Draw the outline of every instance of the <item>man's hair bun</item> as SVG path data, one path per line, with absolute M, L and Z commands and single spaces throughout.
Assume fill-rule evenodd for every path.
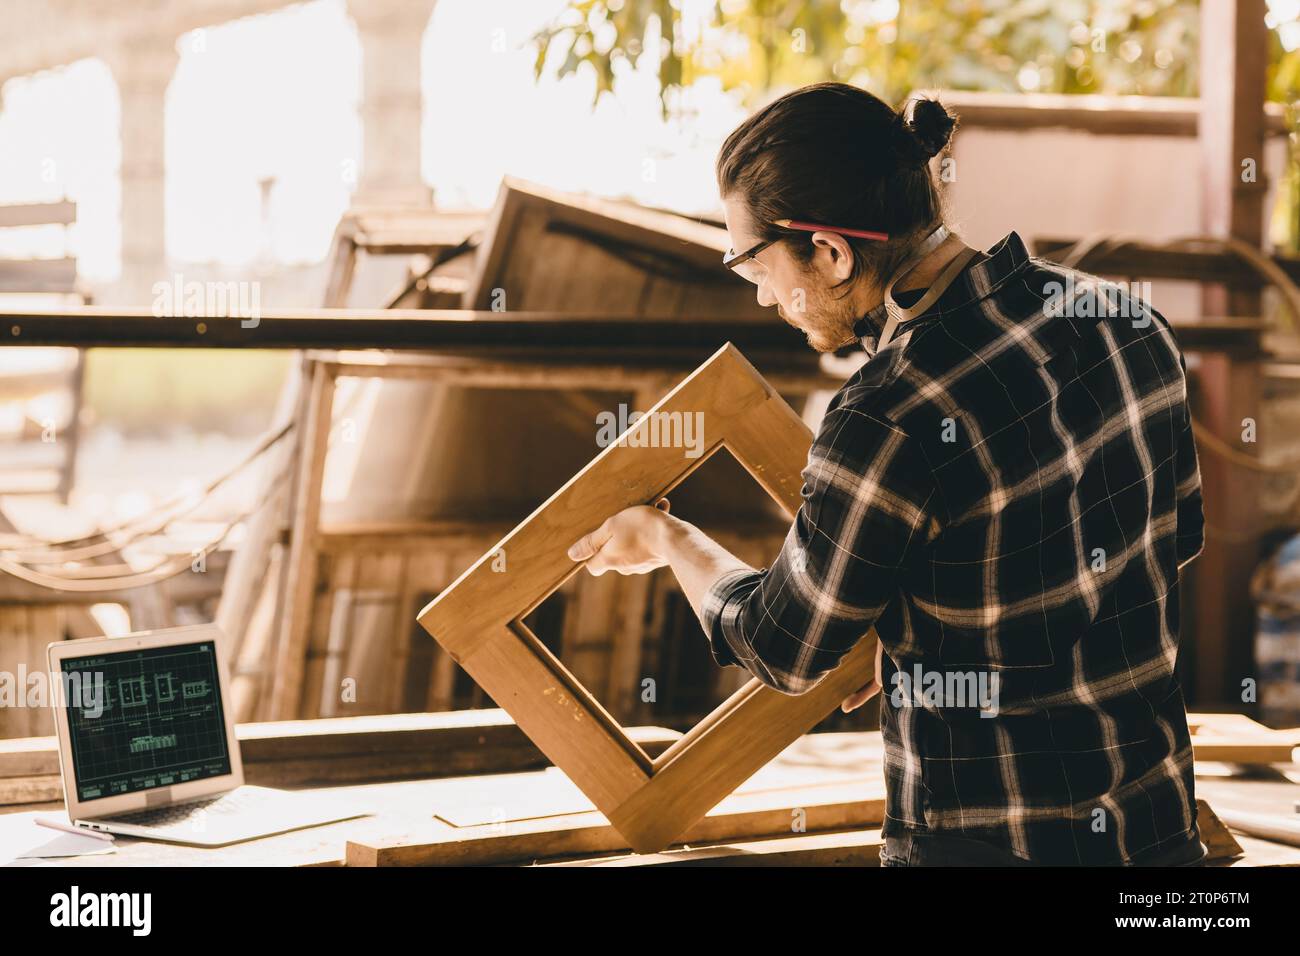
M 937 100 L 920 98 L 904 105 L 895 116 L 891 132 L 893 149 L 900 165 L 907 167 L 919 167 L 924 165 L 947 145 L 956 126 L 956 118 Z

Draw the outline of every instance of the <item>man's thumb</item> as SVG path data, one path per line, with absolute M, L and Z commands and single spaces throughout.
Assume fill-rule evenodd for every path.
M 589 534 L 584 536 L 572 545 L 567 552 L 567 556 L 572 560 L 578 562 L 584 561 L 592 557 L 611 536 L 607 528 L 608 520 Z

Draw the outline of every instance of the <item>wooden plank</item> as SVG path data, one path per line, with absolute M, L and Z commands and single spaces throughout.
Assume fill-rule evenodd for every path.
M 652 854 L 623 855 L 544 863 L 538 865 L 557 867 L 592 867 L 685 866 L 695 865 L 718 866 L 877 866 L 884 839 L 879 829 L 856 829 L 846 831 L 798 836 L 785 836 L 753 841 L 733 842 L 703 847 L 695 846 Z M 1208 851 L 1203 865 L 1221 865 L 1241 858 L 1246 852 L 1205 801 L 1198 800 L 1198 822 L 1202 840 Z
M 327 522 L 322 524 L 320 546 L 323 554 L 335 557 L 356 551 L 384 551 L 406 554 L 421 561 L 433 560 L 454 551 L 469 548 L 476 558 L 483 548 L 497 540 L 511 528 L 508 523 L 495 520 L 411 520 L 362 521 L 342 523 Z M 423 588 L 440 587 L 446 583 L 442 576 L 425 571 L 416 577 Z
M 397 557 L 400 567 L 395 592 L 395 624 L 391 637 L 391 655 L 392 665 L 384 705 L 385 712 L 400 712 L 403 708 L 411 665 L 411 645 L 410 634 L 404 625 L 409 624 L 409 617 L 416 599 L 415 586 L 412 573 L 413 557 L 400 553 Z
M 434 826 L 378 840 L 348 840 L 346 855 L 348 866 L 488 865 L 530 862 L 541 859 L 628 851 L 628 841 L 598 813 L 590 812 L 461 828 Z M 753 794 L 734 793 L 682 833 L 674 845 L 723 842 L 791 833 L 795 819 L 811 833 L 877 825 L 883 820 L 884 805 L 882 780 L 874 788 L 858 783 L 829 787 L 799 787 Z
M 345 350 L 307 350 L 308 359 L 335 363 L 339 376 L 429 380 L 434 379 L 464 387 L 623 391 L 652 390 L 655 399 L 699 364 L 698 356 L 668 356 L 651 363 L 633 356 L 611 356 L 588 361 L 573 358 L 571 353 L 554 355 L 539 351 L 514 357 L 416 353 Z M 845 373 L 831 374 L 821 368 L 813 353 L 807 351 L 787 355 L 763 377 L 779 391 L 798 394 L 816 390 L 835 391 L 843 382 Z
M 1229 82 L 1206 83 L 1200 92 L 1201 110 L 1198 134 L 1202 159 L 1201 222 L 1207 234 L 1237 237 L 1259 247 L 1263 241 L 1264 203 L 1268 182 L 1261 169 L 1266 129 L 1261 104 L 1265 102 L 1269 44 L 1265 0 L 1207 0 L 1201 7 L 1200 67 L 1203 75 L 1230 78 Z M 1255 177 L 1243 176 L 1243 161 L 1255 160 Z
M 372 254 L 408 254 L 458 246 L 464 239 L 483 228 L 488 216 L 479 210 L 454 211 L 415 206 L 362 207 L 347 210 L 340 223 L 340 230 L 352 236 L 358 247 Z
M 1028 131 L 1053 128 L 1099 135 L 1171 136 L 1189 138 L 1197 135 L 1202 102 L 1199 98 L 1185 97 L 973 91 L 944 89 L 939 94 L 944 105 L 958 114 L 963 129 Z M 1264 102 L 1261 109 L 1262 121 L 1271 136 L 1285 136 L 1289 128 L 1281 103 Z M 1115 144 L 1117 149 L 1126 148 L 1126 144 Z
M 1263 246 L 1267 181 L 1262 168 L 1265 135 L 1259 106 L 1265 99 L 1269 42 L 1264 0 L 1208 0 L 1201 7 L 1200 61 L 1203 74 L 1230 78 L 1229 82 L 1208 84 L 1201 91 L 1202 110 L 1199 131 L 1202 182 L 1200 212 L 1202 231 L 1209 235 L 1237 238 L 1255 247 Z M 1261 526 L 1260 476 L 1212 454 L 1200 457 L 1206 525 L 1206 546 L 1195 567 L 1195 640 L 1192 666 L 1196 701 L 1230 703 L 1241 699 L 1241 680 L 1254 669 L 1249 643 L 1235 638 L 1252 632 L 1255 622 L 1250 589 L 1252 573 L 1259 559 Z M 1228 355 L 1204 356 L 1198 374 L 1200 414 L 1208 429 L 1244 454 L 1258 454 L 1259 443 L 1241 441 L 1245 420 L 1259 421 L 1262 396 L 1257 366 Z M 1261 314 L 1262 300 L 1258 289 L 1211 284 L 1202 286 L 1202 308 L 1207 314 L 1252 316 Z M 1246 176 L 1243 163 L 1255 162 L 1255 176 Z
M 1192 734 L 1208 733 L 1220 736 L 1244 735 L 1257 736 L 1269 736 L 1280 732 L 1274 730 L 1244 714 L 1233 713 L 1188 712 L 1187 718 L 1189 730 Z
M 1245 740 L 1238 738 L 1203 735 L 1192 735 L 1192 741 L 1195 760 L 1199 762 L 1219 762 L 1243 764 L 1270 764 L 1291 762 L 1294 749 L 1298 744 L 1292 739 L 1278 737 L 1271 740 Z
M 26 651 L 25 631 L 26 627 L 26 608 L 22 606 L 0 607 L 0 672 L 13 675 L 11 689 L 15 697 L 14 704 L 18 703 L 19 696 L 25 698 L 26 687 L 18 683 L 17 676 L 19 665 L 25 663 Z M 8 706 L 0 707 L 0 737 L 26 737 L 28 724 L 26 707 Z
M 56 605 L 27 607 L 27 639 L 26 662 L 29 673 L 41 671 L 48 674 L 47 653 L 48 645 L 65 639 L 65 625 L 66 615 L 64 609 Z M 46 706 L 24 708 L 28 716 L 26 732 L 22 736 L 31 737 L 49 736 L 55 732 L 52 709 Z
M 1242 856 L 1209 862 L 1205 865 L 1215 867 L 1284 867 L 1293 868 L 1300 867 L 1300 850 L 1291 846 L 1244 835 L 1237 833 L 1236 838 L 1243 851 Z
M 355 572 L 357 557 L 356 553 L 344 553 L 329 562 L 329 570 L 324 572 L 324 587 L 318 588 L 312 599 L 312 618 L 307 637 L 307 655 L 303 667 L 303 709 L 295 717 L 306 719 L 321 717 L 339 717 L 338 707 L 331 700 L 326 684 L 336 677 L 342 651 L 334 647 L 336 641 L 342 644 L 342 635 L 347 632 L 347 619 L 351 617 L 352 597 L 354 590 L 350 585 Z M 337 701 L 338 695 L 334 692 L 333 701 Z
M 336 233 L 330 255 L 331 266 L 327 278 L 327 285 L 323 300 L 324 306 L 330 308 L 346 308 L 348 301 L 357 259 L 357 250 L 353 237 Z
M 583 289 L 574 295 L 576 280 L 592 278 L 590 269 L 583 268 L 585 256 L 595 254 L 590 248 L 571 236 L 547 235 L 547 212 L 525 199 L 511 229 L 503 229 L 494 234 L 494 242 L 505 246 L 506 254 L 499 259 L 501 271 L 483 292 L 487 292 L 483 308 L 493 308 L 496 296 L 505 293 L 504 307 L 510 309 L 537 310 L 532 307 L 542 303 L 587 312 L 585 307 L 599 302 L 599 289 Z M 635 303 L 620 295 L 616 305 L 616 311 L 636 313 Z M 640 277 L 636 271 L 621 263 L 624 282 L 633 282 Z M 467 295 L 472 294 L 475 280 L 487 282 L 494 277 L 474 275 L 467 287 Z M 518 194 L 509 193 L 505 202 L 517 198 Z M 594 284 L 603 284 L 598 277 Z
M 414 779 L 425 779 L 484 774 L 504 774 L 543 769 L 551 762 L 516 726 L 485 735 L 480 730 L 456 735 L 447 732 L 423 735 L 434 740 L 420 747 L 409 746 L 403 740 L 401 750 L 387 746 L 374 752 L 346 753 L 253 761 L 246 764 L 245 770 L 248 783 L 279 787 L 298 787 L 312 785 L 340 785 Z M 661 728 L 636 728 L 632 736 L 638 745 L 658 754 L 679 736 L 678 732 Z M 496 709 L 487 709 L 480 711 L 447 713 L 485 713 Z
M 7 294 L 14 293 L 71 294 L 76 292 L 77 262 L 76 258 L 57 258 L 59 259 L 0 260 L 0 293 Z
M 1229 705 L 1242 700 L 1242 680 L 1254 673 L 1252 645 L 1239 636 L 1254 633 L 1255 609 L 1251 594 L 1251 579 L 1259 558 L 1263 518 L 1260 509 L 1261 475 L 1215 454 L 1202 451 L 1198 456 L 1202 487 L 1206 547 L 1193 565 L 1195 585 L 1192 598 L 1195 609 L 1192 666 L 1193 698 L 1198 704 Z M 1260 441 L 1242 441 L 1247 420 L 1261 427 L 1262 386 L 1256 363 L 1227 354 L 1202 355 L 1196 381 L 1198 394 L 1194 412 L 1210 432 L 1244 455 L 1258 455 Z
M 287 567 L 287 598 L 280 623 L 281 633 L 276 656 L 275 680 L 271 697 L 271 714 L 279 719 L 291 719 L 297 716 L 302 705 L 305 661 L 314 593 L 316 588 L 321 488 L 329 440 L 335 381 L 330 369 L 318 363 L 312 372 L 306 416 L 300 427 L 303 438 L 298 466 L 290 550 Z
M 358 563 L 354 594 L 354 612 L 352 616 L 352 632 L 346 635 L 342 677 L 355 680 L 356 701 L 350 704 L 341 700 L 338 683 L 324 690 L 337 701 L 338 713 L 387 713 L 387 703 L 400 689 L 397 667 L 399 621 L 397 603 L 401 585 L 402 554 L 381 550 Z
M 410 554 L 407 574 L 406 591 L 399 606 L 400 619 L 408 624 L 406 635 L 408 662 L 402 710 L 422 709 L 441 710 L 451 709 L 450 703 L 441 707 L 429 707 L 434 698 L 435 675 L 440 667 L 455 665 L 436 643 L 425 639 L 426 635 L 415 620 L 419 609 L 449 582 L 448 555 L 444 549 L 435 551 Z
M 59 202 L 15 204 L 0 204 L 0 228 L 5 228 L 52 224 L 67 225 L 76 222 L 76 203 L 65 200 Z
M 1266 814 L 1230 809 L 1222 809 L 1219 814 L 1220 820 L 1230 829 L 1255 837 L 1292 846 L 1300 846 L 1300 820 L 1276 814 Z
M 224 575 L 215 620 L 229 644 L 225 654 L 228 661 L 244 661 L 240 651 L 251 630 L 257 629 L 256 641 L 263 642 L 268 627 L 279 612 L 281 568 L 279 561 L 279 536 L 287 517 L 291 481 L 285 480 L 295 462 L 299 435 L 290 431 L 266 452 L 259 466 L 259 507 L 244 524 L 245 534 Z M 303 363 L 302 359 L 291 363 L 278 394 L 271 420 L 274 424 L 272 434 L 291 427 L 300 415 L 303 393 Z M 255 703 L 257 684 L 250 681 L 247 705 Z M 248 668 L 240 667 L 238 673 L 249 673 Z M 248 659 L 261 663 L 262 657 Z M 250 710 L 244 719 L 252 719 Z
M 1194 713 L 1187 714 L 1188 724 L 1196 761 L 1247 764 L 1290 763 L 1295 747 L 1300 747 L 1300 728 L 1292 730 L 1273 730 L 1241 714 L 1229 713 Z
M 269 543 L 263 585 L 251 610 L 235 656 L 231 681 L 230 701 L 236 723 L 248 723 L 254 718 L 273 654 L 278 586 L 285 557 L 285 548 L 278 543 Z M 245 538 L 245 547 L 251 539 Z
M 29 805 L 63 801 L 62 779 L 59 773 L 27 776 L 0 778 L 0 806 L 25 808 Z
M 62 439 L 64 457 L 60 471 L 57 493 L 60 503 L 67 506 L 75 479 L 82 428 L 81 421 L 84 402 L 86 362 L 86 354 L 84 349 L 78 349 L 75 361 L 67 387 L 69 406 L 69 421 L 64 427 Z
M 64 639 L 64 612 L 54 605 L 13 605 L 0 607 L 0 669 L 7 677 L 6 683 L 14 698 L 12 702 L 6 700 L 0 708 L 0 737 L 27 737 L 43 735 L 53 731 L 49 710 L 42 697 L 40 706 L 28 706 L 29 678 L 39 673 L 45 681 L 47 673 L 46 648 L 49 643 Z
M 0 778 L 58 774 L 59 770 L 56 741 L 53 736 L 0 739 Z
M 1091 273 L 1121 277 L 1137 277 L 1148 280 L 1176 280 L 1223 284 L 1237 287 L 1258 289 L 1266 284 L 1266 280 L 1253 268 L 1234 254 L 1204 249 L 1170 248 L 1168 242 L 1132 240 L 1105 243 L 1078 262 L 1078 268 Z M 1076 244 L 1078 239 L 1059 236 L 1043 236 L 1032 239 L 1034 255 L 1050 260 L 1058 260 L 1063 252 Z M 1270 258 L 1295 281 L 1300 281 L 1300 257 L 1275 252 Z M 1228 315 L 1219 311 L 1209 311 L 1208 315 Z
M 884 844 L 880 829 L 872 828 L 798 836 L 786 836 L 750 841 L 736 841 L 703 847 L 693 846 L 650 854 L 635 854 L 541 863 L 536 865 L 550 867 L 728 866 L 759 867 L 771 866 L 804 867 L 879 866 L 880 852 Z

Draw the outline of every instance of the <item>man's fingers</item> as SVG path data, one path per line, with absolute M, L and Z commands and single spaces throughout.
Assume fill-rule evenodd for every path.
M 840 707 L 844 713 L 848 713 L 867 702 L 881 690 L 881 685 L 874 679 L 861 689 L 845 698 Z

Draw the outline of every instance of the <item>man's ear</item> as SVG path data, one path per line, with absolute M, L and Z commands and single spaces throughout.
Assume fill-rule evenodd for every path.
M 852 250 L 844 236 L 837 233 L 826 231 L 813 232 L 811 239 L 818 251 L 825 254 L 824 262 L 829 265 L 832 279 L 837 282 L 847 279 L 851 274 L 853 261 Z

